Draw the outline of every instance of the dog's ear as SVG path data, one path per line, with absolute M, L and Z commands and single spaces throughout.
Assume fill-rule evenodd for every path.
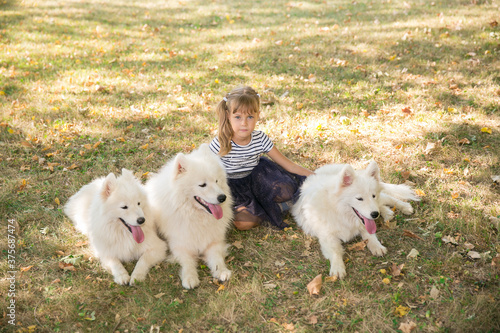
M 371 177 L 375 178 L 378 181 L 380 181 L 380 170 L 375 160 L 372 160 L 365 170 L 367 174 Z
M 188 162 L 185 155 L 183 153 L 179 153 L 175 158 L 174 163 L 174 179 L 176 178 L 187 171 L 187 162 Z
M 209 145 L 205 143 L 203 143 L 203 145 L 202 143 L 198 149 L 205 154 L 211 153 L 211 151 Z
M 341 172 L 341 186 L 343 187 L 347 187 L 351 185 L 352 185 L 353 182 L 355 177 L 355 172 L 351 165 L 345 165 Z
M 104 199 L 107 199 L 111 194 L 115 188 L 116 186 L 116 176 L 112 173 L 110 173 L 105 179 L 101 190 L 101 194 Z
M 134 175 L 132 171 L 124 168 L 122 170 L 122 176 L 131 177 L 129 178 L 134 178 Z

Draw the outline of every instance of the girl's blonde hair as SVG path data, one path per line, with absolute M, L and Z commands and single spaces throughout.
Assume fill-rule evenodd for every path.
M 219 117 L 219 125 L 218 136 L 220 147 L 219 155 L 223 156 L 227 154 L 231 151 L 231 141 L 234 134 L 230 122 L 230 115 L 238 111 L 239 110 L 254 115 L 259 112 L 260 102 L 260 95 L 252 88 L 248 86 L 244 86 L 236 88 L 226 95 L 220 103 L 218 104 L 216 109 Z

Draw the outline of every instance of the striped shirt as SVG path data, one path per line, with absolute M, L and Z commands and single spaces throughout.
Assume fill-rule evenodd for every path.
M 229 178 L 242 178 L 250 174 L 254 167 L 258 165 L 260 156 L 264 153 L 268 153 L 272 149 L 274 145 L 267 135 L 261 131 L 254 130 L 251 135 L 252 135 L 250 143 L 244 146 L 241 146 L 231 141 L 231 151 L 227 154 L 220 157 L 225 168 Z M 217 137 L 212 140 L 210 147 L 213 153 L 218 154 L 220 150 L 220 143 Z

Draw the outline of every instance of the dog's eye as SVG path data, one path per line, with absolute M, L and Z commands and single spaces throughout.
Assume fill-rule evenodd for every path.
M 140 206 L 140 204 L 142 203 L 138 202 L 138 206 Z
M 206 187 L 206 183 L 202 183 L 204 184 L 198 185 L 201 187 Z
M 128 209 L 128 206 L 122 206 L 124 207 L 120 207 L 123 209 Z
M 373 198 L 377 197 L 375 196 L 377 195 L 373 195 Z
M 363 201 L 363 198 L 355 198 L 359 201 Z

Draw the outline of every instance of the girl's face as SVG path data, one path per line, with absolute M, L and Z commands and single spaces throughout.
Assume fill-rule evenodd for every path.
M 238 110 L 230 115 L 229 121 L 233 130 L 233 135 L 232 139 L 236 144 L 241 145 L 245 145 L 249 143 L 251 139 L 251 134 L 255 128 L 257 122 L 259 118 L 259 112 L 255 113 L 251 113 L 244 110 Z

